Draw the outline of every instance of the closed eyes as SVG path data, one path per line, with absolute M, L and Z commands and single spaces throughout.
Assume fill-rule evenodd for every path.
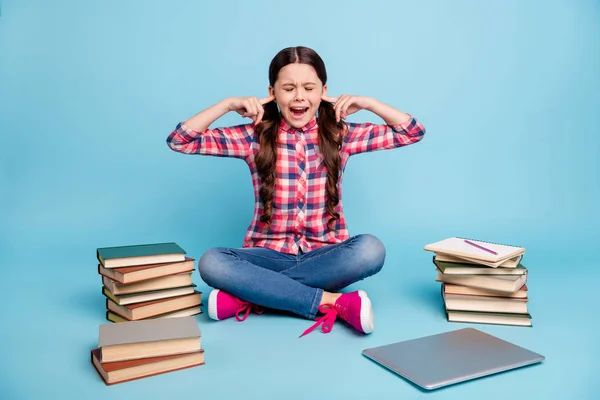
M 292 88 L 285 88 L 282 90 L 289 92 L 295 90 Z M 311 91 L 315 89 L 311 87 L 310 87 L 306 87 L 305 90 L 307 91 Z

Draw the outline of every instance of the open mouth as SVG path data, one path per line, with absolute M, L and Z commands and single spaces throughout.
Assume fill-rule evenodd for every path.
M 300 119 L 304 117 L 309 108 L 307 107 L 290 107 L 291 115 L 292 113 L 293 118 L 298 119 Z

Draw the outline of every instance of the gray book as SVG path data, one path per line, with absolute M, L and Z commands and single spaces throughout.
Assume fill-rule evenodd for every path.
M 201 350 L 200 339 L 201 333 L 194 316 L 184 317 L 121 322 L 117 324 L 111 323 L 99 325 L 99 335 L 98 346 L 101 350 L 101 362 L 120 361 L 148 357 L 153 357 Z

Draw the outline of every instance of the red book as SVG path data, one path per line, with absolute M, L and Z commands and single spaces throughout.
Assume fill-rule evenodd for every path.
M 100 349 L 95 349 L 91 351 L 91 361 L 93 365 L 102 378 L 106 385 L 110 385 L 143 378 L 196 366 L 204 365 L 204 350 L 181 354 L 162 356 L 123 361 L 100 363 Z

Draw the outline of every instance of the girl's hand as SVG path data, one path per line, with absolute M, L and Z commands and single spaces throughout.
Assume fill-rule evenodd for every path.
M 268 96 L 268 97 L 259 99 L 256 97 L 233 97 L 228 99 L 228 110 L 237 112 L 239 114 L 243 117 L 250 117 L 256 125 L 261 121 L 264 114 L 264 110 L 263 105 L 275 100 L 275 96 Z
M 350 115 L 364 109 L 369 109 L 372 104 L 372 99 L 368 97 L 362 96 L 343 95 L 337 98 L 326 96 L 322 96 L 322 100 L 333 103 L 335 103 L 334 107 L 336 118 L 336 122 L 338 122 L 342 119 L 346 119 Z

